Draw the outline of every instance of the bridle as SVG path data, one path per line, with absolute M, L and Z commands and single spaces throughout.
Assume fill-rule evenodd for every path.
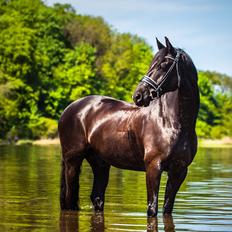
M 175 58 L 174 58 L 170 56 L 165 56 L 165 58 L 168 58 L 173 60 L 173 62 L 172 64 L 166 73 L 162 78 L 160 82 L 158 83 L 150 77 L 147 75 L 143 76 L 141 82 L 145 82 L 146 83 L 150 86 L 151 86 L 153 90 L 156 94 L 156 96 L 158 99 L 161 95 L 162 88 L 161 88 L 163 84 L 164 84 L 173 68 L 176 66 L 177 75 L 178 79 L 178 89 L 180 86 L 180 82 L 181 78 L 179 72 L 178 64 L 181 53 L 181 52 L 177 50 L 177 54 L 176 54 Z M 155 98 L 152 93 L 151 96 L 151 98 L 153 99 Z

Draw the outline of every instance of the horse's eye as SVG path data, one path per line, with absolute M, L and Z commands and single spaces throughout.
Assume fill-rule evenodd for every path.
M 168 62 L 163 62 L 162 64 L 161 62 L 161 67 L 162 69 L 166 69 Z

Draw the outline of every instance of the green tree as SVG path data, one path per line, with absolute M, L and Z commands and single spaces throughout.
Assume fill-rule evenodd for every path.
M 135 87 L 138 83 L 141 78 L 147 71 L 149 65 L 152 59 L 152 52 L 151 48 L 145 42 L 145 41 L 135 36 L 128 34 L 121 34 L 115 36 L 111 46 L 103 58 L 102 66 L 100 68 L 100 75 L 105 79 L 106 83 L 106 87 L 105 94 L 121 99 L 131 101 L 132 92 Z
M 152 58 L 152 49 L 145 41 L 137 36 L 126 33 L 121 34 L 114 30 L 100 17 L 85 16 L 75 13 L 74 9 L 69 4 L 56 4 L 52 7 L 48 7 L 40 0 L 0 0 L 0 138 L 12 140 L 17 137 L 28 138 L 53 137 L 57 135 L 57 121 L 65 107 L 71 102 L 86 95 L 93 94 L 107 95 L 124 100 L 131 101 L 131 95 L 141 77 L 146 73 Z M 213 137 L 232 136 L 232 121 L 231 117 L 232 101 L 232 78 L 215 72 L 201 72 L 199 74 L 199 83 L 201 99 L 201 104 L 197 126 L 197 130 L 200 137 Z
M 74 50 L 67 50 L 62 63 L 55 69 L 54 74 L 54 79 L 57 86 L 49 93 L 49 97 L 47 100 L 52 102 L 53 106 L 51 109 L 48 109 L 49 112 L 54 112 L 52 116 L 58 118 L 65 107 L 66 106 L 73 101 L 84 96 L 97 93 L 97 89 L 94 88 L 96 79 L 95 58 L 95 48 L 85 42 L 76 46 Z M 56 108 L 59 111 L 55 111 Z
M 231 116 L 232 110 L 231 105 L 232 107 L 232 99 L 231 92 L 227 90 L 231 87 L 226 86 L 225 88 L 225 83 L 229 82 L 229 79 L 225 82 L 219 78 L 222 76 L 215 76 L 215 73 L 207 72 L 199 72 L 199 81 L 198 81 L 200 92 L 200 100 L 201 98 L 200 108 L 197 125 L 197 132 L 200 137 L 219 138 L 225 136 L 231 136 L 232 132 L 231 128 L 232 122 Z M 232 82 L 230 79 L 230 83 Z
M 94 47 L 96 49 L 96 53 L 98 57 L 104 54 L 109 48 L 111 44 L 112 34 L 112 32 L 110 26 L 100 17 L 85 16 L 81 15 L 77 15 L 71 19 L 69 23 L 67 23 L 64 29 L 65 30 L 65 34 L 67 38 L 73 47 L 77 46 L 80 43 L 87 43 Z

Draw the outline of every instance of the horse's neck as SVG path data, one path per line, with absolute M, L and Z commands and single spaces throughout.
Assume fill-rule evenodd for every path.
M 173 131 L 184 132 L 194 132 L 195 130 L 196 119 L 198 111 L 198 104 L 197 99 L 192 98 L 187 95 L 190 93 L 183 94 L 184 91 L 178 90 L 171 92 L 169 92 L 161 96 L 151 107 L 154 115 L 159 121 L 163 128 L 168 130 L 173 129 Z
M 179 122 L 179 100 L 178 91 L 176 90 L 177 91 L 169 92 L 163 95 L 157 100 L 156 107 L 158 119 L 161 122 L 162 128 L 172 129 L 175 130 L 179 128 L 180 127 Z
M 194 83 L 189 83 L 184 85 L 179 91 L 179 98 L 180 114 L 180 118 L 181 126 L 182 130 L 195 131 L 196 122 L 199 109 L 199 93 L 197 84 L 196 82 Z

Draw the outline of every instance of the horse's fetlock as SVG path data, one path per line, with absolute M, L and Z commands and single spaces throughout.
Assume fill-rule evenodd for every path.
M 154 204 L 149 204 L 147 210 L 147 216 L 150 217 L 156 217 L 158 213 L 158 209 L 156 205 Z
M 95 211 L 103 211 L 104 207 L 104 201 L 99 197 L 95 197 L 93 201 L 93 203 Z

